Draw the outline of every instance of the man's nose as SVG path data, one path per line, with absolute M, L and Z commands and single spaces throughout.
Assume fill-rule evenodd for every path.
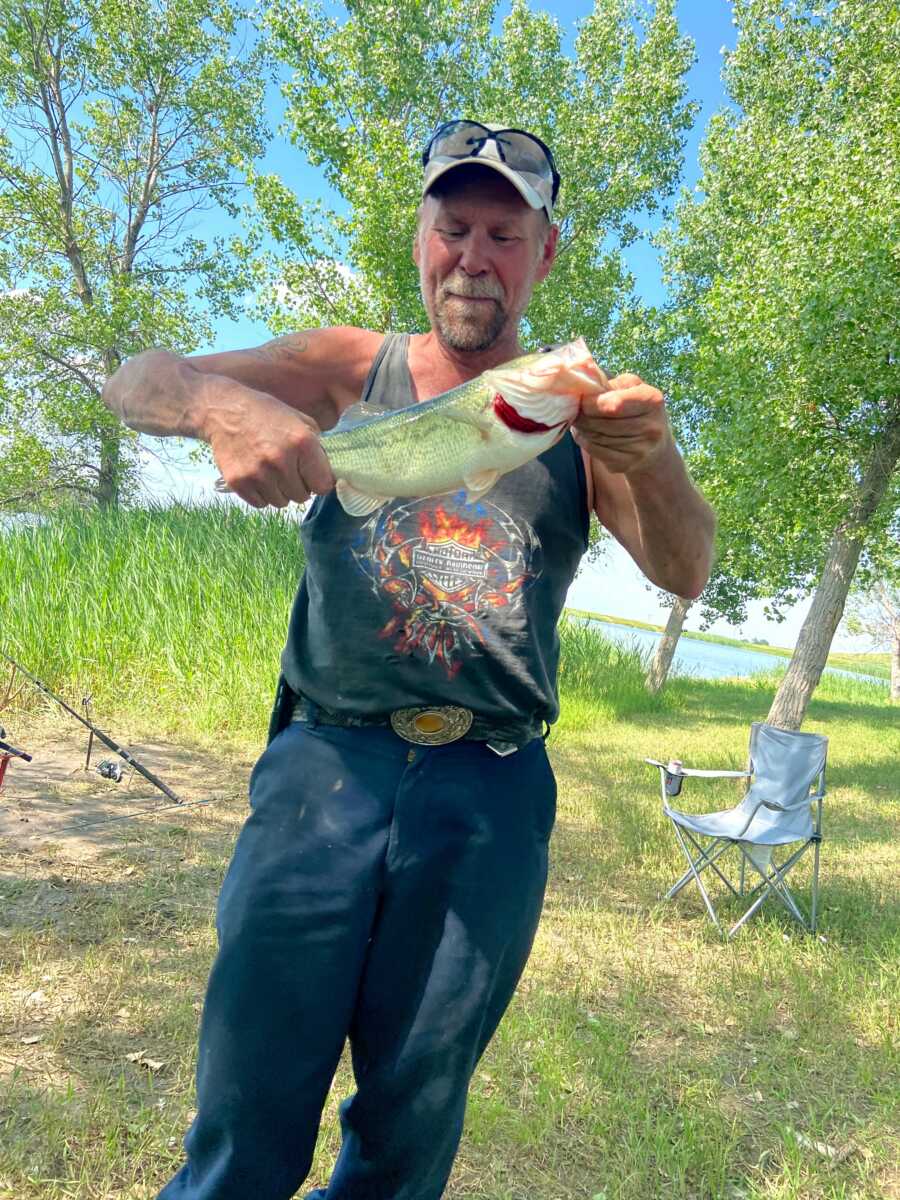
M 465 238 L 460 248 L 459 268 L 469 275 L 476 276 L 486 272 L 491 268 L 488 253 L 488 245 L 486 239 L 471 231 Z

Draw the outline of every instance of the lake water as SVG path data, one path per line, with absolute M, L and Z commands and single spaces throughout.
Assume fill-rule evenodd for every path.
M 746 648 L 711 642 L 683 636 L 679 640 L 672 665 L 672 672 L 702 678 L 741 677 L 785 668 L 790 660 L 786 657 L 778 656 Z M 629 645 L 636 645 L 644 654 L 652 655 L 662 635 L 653 631 L 592 619 L 587 622 L 612 640 Z M 888 681 L 879 677 L 835 668 L 825 668 L 829 672 L 888 686 Z

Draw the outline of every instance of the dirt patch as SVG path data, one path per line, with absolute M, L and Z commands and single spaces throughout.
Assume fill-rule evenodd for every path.
M 89 732 L 72 721 L 49 718 L 17 725 L 14 735 L 8 723 L 9 737 L 34 757 L 30 764 L 16 758 L 10 762 L 0 794 L 0 845 L 8 851 L 31 851 L 53 844 L 72 862 L 86 861 L 119 844 L 132 819 L 151 822 L 158 811 L 172 818 L 188 808 L 179 806 L 100 742 L 94 741 L 89 769 L 85 769 Z M 204 804 L 238 797 L 246 788 L 252 758 L 217 755 L 208 749 L 160 740 L 130 740 L 118 730 L 110 732 L 117 742 L 176 793 L 184 805 L 203 811 Z M 120 783 L 101 777 L 96 768 L 105 760 L 121 765 L 124 774 Z

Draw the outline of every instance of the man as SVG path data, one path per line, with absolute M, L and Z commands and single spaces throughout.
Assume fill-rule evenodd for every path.
M 343 1146 L 328 1188 L 309 1194 L 316 1200 L 438 1200 L 460 1141 L 468 1082 L 513 993 L 529 952 L 541 909 L 556 793 L 541 734 L 556 716 L 557 619 L 587 539 L 589 505 L 655 584 L 695 598 L 708 576 L 714 518 L 690 482 L 675 448 L 660 392 L 631 374 L 618 376 L 604 393 L 584 397 L 575 432 L 472 503 L 463 494 L 389 502 L 368 517 L 349 517 L 332 495 L 333 479 L 317 435 L 361 396 L 393 408 L 430 398 L 520 354 L 518 327 L 533 289 L 552 269 L 559 231 L 551 219 L 560 180 L 548 148 L 528 133 L 456 120 L 440 128 L 424 153 L 423 199 L 413 251 L 431 329 L 411 336 L 339 327 L 289 335 L 255 349 L 185 359 L 152 350 L 125 364 L 107 384 L 106 401 L 134 429 L 204 438 L 230 488 L 258 508 L 317 497 L 301 526 L 308 566 L 293 609 L 270 740 L 250 779 L 251 814 L 240 835 L 218 906 L 219 952 L 210 978 L 200 1035 L 197 1117 L 185 1141 L 189 1161 L 161 1193 L 161 1200 L 288 1200 L 308 1174 L 323 1104 L 344 1042 L 349 1037 L 358 1092 L 341 1107 Z

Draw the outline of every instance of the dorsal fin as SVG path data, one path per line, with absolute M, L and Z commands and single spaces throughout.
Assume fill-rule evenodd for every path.
M 333 427 L 333 431 L 338 432 L 346 431 L 366 422 L 391 415 L 392 410 L 365 402 L 359 401 L 344 410 L 337 424 Z

